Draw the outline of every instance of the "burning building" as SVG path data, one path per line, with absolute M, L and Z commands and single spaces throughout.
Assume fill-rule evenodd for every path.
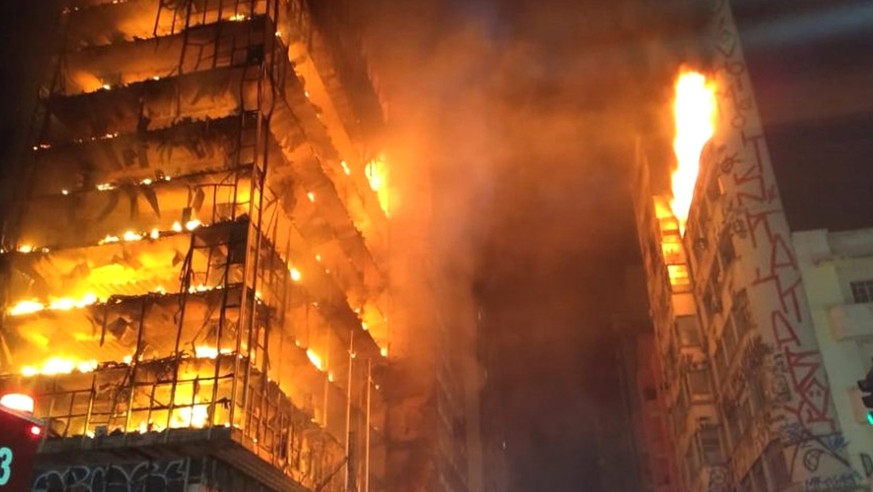
M 799 235 L 789 224 L 742 50 L 729 2 L 721 2 L 713 11 L 712 32 L 708 75 L 685 70 L 676 83 L 674 154 L 678 165 L 668 177 L 670 165 L 652 160 L 645 145 L 638 146 L 633 189 L 639 240 L 647 275 L 656 349 L 662 371 L 664 399 L 671 415 L 671 430 L 684 491 L 871 490 L 863 452 L 847 444 L 853 433 L 870 431 L 857 427 L 865 415 L 848 410 L 859 405 L 857 391 L 848 391 L 863 374 L 862 368 L 853 380 L 846 372 L 848 365 L 836 362 L 837 352 L 849 350 L 816 326 L 822 323 L 824 297 L 813 298 L 813 309 L 809 308 L 808 293 L 823 294 L 822 285 L 808 286 L 808 275 L 824 281 L 810 260 L 829 251 L 828 239 L 834 251 L 845 251 L 847 236 Z M 833 314 L 837 326 L 848 326 L 838 316 L 849 308 L 836 307 Z M 860 273 L 843 276 L 861 286 Z M 848 247 L 856 257 L 868 250 Z
M 372 142 L 381 120 L 378 100 L 358 46 L 348 3 L 295 0 L 70 0 L 64 3 L 50 75 L 41 89 L 32 152 L 24 165 L 3 227 L 0 393 L 23 393 L 33 398 L 33 414 L 47 422 L 33 483 L 33 490 L 100 490 L 127 483 L 155 490 L 386 490 L 385 400 L 379 378 L 390 348 L 385 166 Z

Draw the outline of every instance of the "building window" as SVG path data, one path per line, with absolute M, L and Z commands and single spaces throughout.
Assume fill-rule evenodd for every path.
M 722 270 L 720 265 L 718 261 L 714 261 L 713 260 L 709 279 L 709 283 L 712 287 L 716 294 L 717 294 L 721 291 L 720 287 L 721 287 L 720 281 L 722 277 Z
M 732 310 L 732 315 L 739 339 L 744 334 L 752 329 L 753 323 L 750 302 L 747 291 L 744 289 L 734 295 Z
M 709 465 L 716 465 L 720 464 L 724 461 L 721 444 L 720 432 L 718 427 L 714 426 L 706 426 L 701 428 L 698 434 L 699 441 L 704 461 Z
M 739 409 L 736 403 L 732 400 L 727 400 L 723 402 L 722 408 L 725 419 L 728 425 L 727 432 L 730 438 L 730 442 L 734 445 L 739 442 L 741 435 L 741 431 L 738 412 Z
M 727 372 L 728 363 L 728 359 L 725 346 L 722 339 L 719 343 L 716 352 L 714 356 L 716 364 L 717 377 L 723 382 Z
M 707 195 L 710 200 L 714 202 L 718 201 L 721 197 L 723 193 L 722 190 L 722 186 L 720 181 L 714 172 L 710 177 L 707 186 Z
M 736 258 L 736 252 L 732 240 L 732 236 L 730 228 L 726 228 L 721 235 L 719 242 L 719 254 L 723 267 L 726 268 L 733 263 Z
M 687 374 L 690 393 L 693 398 L 698 397 L 702 397 L 704 398 L 711 397 L 712 393 L 710 386 L 709 375 L 708 370 L 692 370 Z
M 733 358 L 735 349 L 740 344 L 742 336 L 738 332 L 733 319 L 733 313 L 732 315 L 727 316 L 722 333 L 722 337 L 726 339 L 729 350 L 728 355 L 729 359 Z
M 684 316 L 676 319 L 676 328 L 680 346 L 684 347 L 693 346 L 701 346 L 702 341 L 696 318 L 689 316 Z
M 721 343 L 724 348 L 726 355 L 726 359 L 729 364 L 732 361 L 737 348 L 737 341 L 733 328 L 732 323 L 729 322 L 725 324 L 723 332 L 722 331 Z
M 721 312 L 722 310 L 721 302 L 716 292 L 715 294 L 710 286 L 704 294 L 702 301 L 704 310 L 706 313 L 708 320 L 711 320 L 714 315 Z
M 868 279 L 866 280 L 856 281 L 850 283 L 853 299 L 855 303 L 873 303 L 873 279 Z

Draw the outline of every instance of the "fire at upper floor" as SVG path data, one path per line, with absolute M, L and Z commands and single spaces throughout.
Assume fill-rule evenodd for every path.
M 205 0 L 172 4 L 147 0 L 107 1 L 71 1 L 64 13 L 65 40 L 52 80 L 44 86 L 40 130 L 4 241 L 2 391 L 29 392 L 35 396 L 37 414 L 48 419 L 52 437 L 161 433 L 173 429 L 229 428 L 257 454 L 302 481 L 319 483 L 341 457 L 343 445 L 364 448 L 363 437 L 349 444 L 350 424 L 379 445 L 384 418 L 380 386 L 370 369 L 384 363 L 389 341 L 386 263 L 387 165 L 367 146 L 358 104 L 346 94 L 361 70 L 323 29 L 325 13 L 307 10 L 302 2 Z M 319 465 L 302 463 L 299 455 L 319 446 L 326 450 Z

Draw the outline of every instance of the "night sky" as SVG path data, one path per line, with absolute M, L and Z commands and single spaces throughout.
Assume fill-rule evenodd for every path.
M 489 389 L 503 411 L 483 418 L 496 419 L 505 431 L 511 491 L 608 491 L 599 480 L 603 462 L 593 443 L 605 437 L 598 433 L 597 416 L 609 413 L 614 403 L 615 368 L 610 366 L 610 337 L 604 332 L 611 315 L 632 310 L 623 291 L 624 268 L 638 261 L 627 180 L 634 134 L 667 136 L 671 79 L 678 65 L 698 56 L 693 47 L 705 19 L 693 1 L 575 0 L 375 0 L 366 20 L 374 63 L 389 101 L 389 125 L 408 125 L 428 142 L 426 159 L 433 167 L 435 213 L 449 249 L 455 240 L 476 274 L 469 288 L 482 310 L 481 342 L 490 348 Z M 859 191 L 873 183 L 868 155 L 873 151 L 873 73 L 870 62 L 859 64 L 857 54 L 873 50 L 873 16 L 867 2 L 763 1 L 736 1 L 743 34 L 754 41 L 747 50 L 776 165 L 793 227 L 851 227 L 870 222 L 870 200 Z M 0 37 L 4 99 L 0 144 L 7 153 L 21 115 L 29 111 L 22 98 L 33 61 L 44 55 L 44 24 L 33 1 L 2 2 Z M 811 34 L 803 15 L 831 23 L 840 29 Z M 834 169 L 826 192 L 819 189 L 824 165 Z M 823 213 L 836 208 L 863 212 L 852 215 Z M 780 56 L 790 48 L 797 57 Z

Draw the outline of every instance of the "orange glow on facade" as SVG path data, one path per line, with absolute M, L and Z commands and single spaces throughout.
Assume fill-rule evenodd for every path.
M 319 371 L 323 371 L 324 369 L 323 363 L 321 358 L 315 352 L 310 349 L 306 349 L 306 354 L 312 365 L 316 367 Z
M 47 305 L 37 300 L 21 300 L 8 310 L 10 316 L 16 316 L 34 313 L 45 310 L 54 310 L 67 311 L 72 309 L 85 307 L 97 303 L 100 299 L 95 295 L 90 293 L 85 295 L 80 299 L 66 298 L 57 298 L 50 301 Z
M 690 207 L 699 170 L 701 150 L 714 134 L 714 119 L 716 106 L 714 86 L 699 72 L 683 70 L 677 79 L 675 86 L 675 98 L 673 107 L 675 123 L 675 135 L 673 147 L 677 162 L 677 167 L 671 177 L 672 193 L 671 208 L 679 223 L 680 232 L 684 235 L 684 229 Z
M 0 397 L 0 405 L 10 409 L 29 413 L 33 413 L 34 409 L 34 399 L 29 395 L 18 393 L 9 393 Z
M 21 375 L 29 377 L 39 375 L 47 375 L 68 374 L 74 371 L 85 373 L 94 371 L 99 366 L 96 360 L 77 361 L 73 359 L 58 357 L 51 357 L 40 366 L 26 366 L 21 369 Z
M 211 2 L 178 12 L 155 0 L 88 1 L 64 11 L 70 30 L 57 54 L 76 52 L 76 61 L 53 68 L 47 96 L 70 102 L 52 106 L 36 124 L 32 157 L 40 170 L 21 176 L 21 207 L 0 246 L 3 327 L 0 404 L 31 410 L 46 441 L 72 438 L 96 441 L 84 453 L 103 453 L 101 437 L 123 433 L 167 433 L 159 440 L 123 440 L 124 454 L 142 445 L 175 446 L 176 436 L 203 449 L 228 435 L 290 484 L 276 488 L 315 490 L 353 449 L 385 454 L 369 444 L 369 431 L 384 428 L 384 400 L 363 393 L 368 375 L 341 350 L 344 336 L 362 320 L 347 313 L 361 305 L 390 306 L 387 255 L 389 233 L 380 206 L 388 184 L 381 159 L 366 165 L 376 148 L 352 112 L 356 107 L 335 86 L 357 48 L 337 58 L 328 53 L 313 57 L 301 34 L 317 27 L 303 2 L 252 2 L 228 8 L 225 2 Z M 178 57 L 190 50 L 188 29 L 213 33 L 207 58 Z M 368 357 L 379 357 L 375 337 L 383 333 L 374 319 L 366 332 Z M 267 99 L 259 91 L 276 82 L 269 75 L 282 72 L 290 83 Z M 329 428 L 310 418 L 340 415 L 345 410 L 350 417 L 347 430 L 337 418 Z M 231 434 L 177 432 L 173 429 L 232 428 Z M 115 115 L 98 125 L 87 125 L 91 110 Z M 198 96 L 200 82 L 220 85 L 210 97 Z M 140 102 L 139 112 L 124 109 L 133 93 Z M 238 84 L 224 84 L 241 70 L 248 76 Z M 262 118 L 272 107 L 281 108 L 281 118 Z M 88 178 L 80 178 L 78 163 L 88 161 Z M 336 378 L 344 388 L 333 388 L 323 383 Z M 295 17 L 278 14 L 295 7 Z M 160 41 L 161 51 L 148 48 Z
M 379 158 L 375 158 L 366 164 L 364 169 L 365 175 L 371 188 L 377 195 L 380 207 L 387 216 L 390 210 L 388 186 L 387 187 L 388 173 L 387 166 L 383 159 Z
M 216 359 L 219 354 L 224 355 L 232 353 L 232 350 L 228 348 L 223 348 L 219 351 L 216 347 L 210 346 L 195 346 L 195 358 L 203 358 Z

